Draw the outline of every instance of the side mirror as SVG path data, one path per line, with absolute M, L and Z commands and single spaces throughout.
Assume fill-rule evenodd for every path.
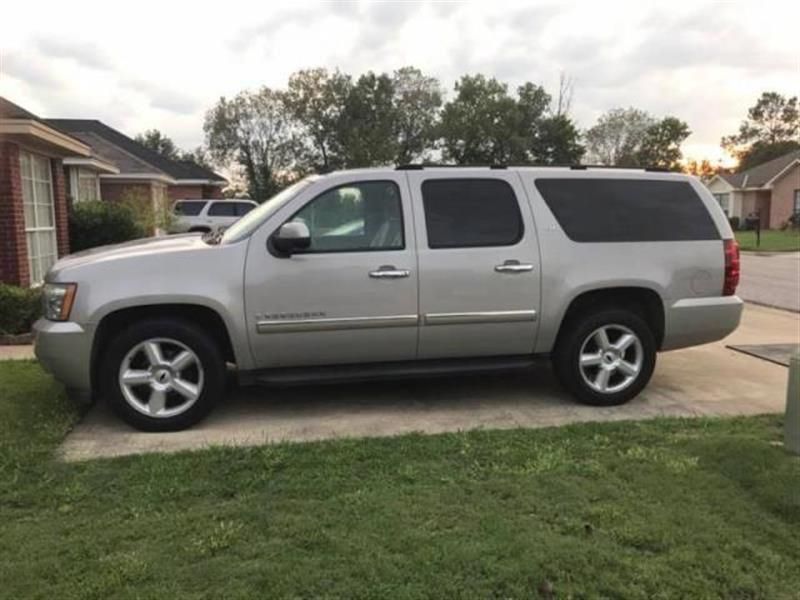
M 277 232 L 272 237 L 272 242 L 275 249 L 282 254 L 289 256 L 295 251 L 309 248 L 311 243 L 310 232 L 306 224 L 298 221 L 294 221 L 283 224 Z

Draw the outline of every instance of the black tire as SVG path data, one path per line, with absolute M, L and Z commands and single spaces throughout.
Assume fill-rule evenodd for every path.
M 639 313 L 633 310 L 621 308 L 602 308 L 572 317 L 564 325 L 551 358 L 556 376 L 563 387 L 575 398 L 582 403 L 595 406 L 611 406 L 623 404 L 638 395 L 650 380 L 655 367 L 657 350 L 654 336 L 649 326 Z M 642 357 L 640 370 L 631 383 L 620 391 L 602 393 L 591 387 L 584 378 L 580 364 L 580 356 L 583 345 L 592 333 L 605 326 L 620 325 L 632 331 L 638 338 L 641 345 Z
M 105 349 L 98 375 L 98 381 L 101 395 L 116 414 L 133 427 L 145 431 L 175 431 L 188 428 L 203 419 L 223 396 L 226 384 L 226 365 L 220 350 L 214 339 L 192 322 L 172 318 L 152 318 L 133 323 L 116 335 Z M 202 366 L 203 382 L 202 389 L 194 403 L 182 413 L 167 417 L 155 417 L 144 414 L 135 408 L 125 399 L 119 379 L 122 362 L 130 351 L 144 341 L 159 338 L 179 341 L 194 353 Z

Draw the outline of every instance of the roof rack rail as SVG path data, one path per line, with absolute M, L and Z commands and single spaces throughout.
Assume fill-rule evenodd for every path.
M 395 170 L 423 170 L 426 168 L 487 168 L 491 170 L 503 170 L 512 167 L 568 168 L 572 170 L 581 170 L 596 169 L 613 170 L 617 169 L 638 170 L 649 172 L 671 172 L 669 168 L 650 166 L 652 167 L 630 167 L 607 165 L 585 164 L 556 164 L 546 165 L 530 163 L 528 164 L 465 164 L 461 165 L 455 164 L 423 163 L 407 164 L 395 166 Z
M 462 168 L 488 168 L 492 170 L 500 170 L 507 169 L 509 165 L 503 164 L 465 164 L 461 165 L 457 164 L 420 163 L 419 163 L 415 164 L 411 164 L 397 165 L 394 169 L 399 171 L 406 170 L 423 170 L 426 168 L 451 168 L 455 169 Z

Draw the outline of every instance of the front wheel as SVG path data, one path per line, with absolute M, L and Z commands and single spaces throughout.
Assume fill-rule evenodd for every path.
M 205 417 L 224 393 L 225 379 L 225 363 L 215 342 L 200 328 L 189 322 L 167 319 L 149 319 L 134 324 L 114 337 L 107 348 L 99 374 L 101 393 L 114 411 L 130 425 L 145 431 L 173 431 L 189 427 Z
M 647 385 L 655 368 L 656 356 L 655 340 L 647 323 L 635 312 L 619 309 L 604 309 L 572 319 L 560 337 L 553 355 L 554 370 L 561 384 L 580 402 L 597 406 L 611 406 L 624 403 L 636 396 Z

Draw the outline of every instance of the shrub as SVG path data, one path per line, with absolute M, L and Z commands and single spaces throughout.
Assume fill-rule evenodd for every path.
M 0 334 L 6 334 L 15 335 L 30 332 L 33 323 L 41 314 L 41 294 L 39 288 L 24 288 L 0 283 Z
M 740 218 L 737 216 L 731 216 L 733 217 L 729 217 L 729 221 L 731 228 L 735 231 L 739 230 L 740 226 Z
M 147 236 L 146 232 L 141 224 L 137 220 L 137 215 L 128 205 L 109 202 L 97 201 L 95 202 L 83 202 L 73 205 L 69 215 L 70 246 L 72 251 L 78 251 L 105 245 L 119 243 Z

